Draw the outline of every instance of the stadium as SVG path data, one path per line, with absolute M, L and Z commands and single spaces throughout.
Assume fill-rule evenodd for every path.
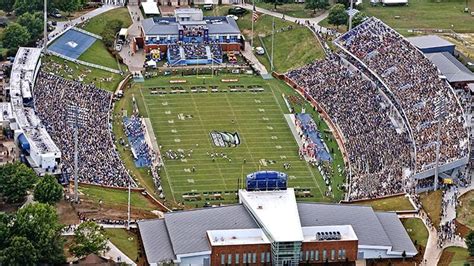
M 424 37 L 407 38 L 377 17 L 368 17 L 347 31 L 317 26 L 316 20 L 328 16 L 312 14 L 318 19 L 304 19 L 246 4 L 236 6 L 251 11 L 238 17 L 227 15 L 232 6 L 214 10 L 183 7 L 173 9 L 177 1 L 146 2 L 145 6 L 174 11 L 172 16 L 145 16 L 137 2 L 125 8 L 108 4 L 60 25 L 40 47 L 19 47 L 12 64 L 8 88 L 9 104 L 2 104 L 2 125 L 8 125 L 20 162 L 32 168 L 38 176 L 54 175 L 63 188 L 58 209 L 61 217 L 73 215 L 60 235 L 72 235 L 83 222 L 94 222 L 106 229 L 124 229 L 123 243 L 134 242 L 135 254 L 120 253 L 123 246 L 103 250 L 100 255 L 116 262 L 141 265 L 357 265 L 362 262 L 436 265 L 446 246 L 466 247 L 464 240 L 470 227 L 459 222 L 469 216 L 458 214 L 456 207 L 472 188 L 472 98 L 466 97 L 474 75 L 456 59 L 456 46 L 442 38 Z M 306 58 L 288 68 L 275 68 L 274 51 L 282 62 L 294 60 L 292 51 L 281 52 L 282 39 L 307 31 L 322 54 L 318 59 Z M 103 34 L 117 14 L 130 16 L 132 21 L 117 28 L 127 29 L 124 39 L 119 32 L 109 46 Z M 249 27 L 261 30 L 249 44 Z M 261 55 L 252 49 L 259 45 L 265 46 Z

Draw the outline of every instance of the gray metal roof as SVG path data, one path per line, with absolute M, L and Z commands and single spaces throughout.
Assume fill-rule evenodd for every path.
M 439 47 L 454 46 L 454 44 L 436 35 L 425 35 L 427 36 L 410 37 L 406 39 L 413 45 L 419 48 L 420 49 Z
M 190 21 L 182 22 L 183 25 L 206 25 L 209 31 L 209 34 L 241 34 L 237 24 L 234 19 L 227 17 L 204 17 L 204 21 Z M 153 18 L 149 18 L 142 21 L 142 25 L 145 35 L 178 35 L 178 29 L 179 25 L 174 18 L 168 18 L 157 17 Z M 216 23 L 212 23 L 213 20 L 219 20 L 222 22 Z M 167 21 L 169 24 L 163 23 L 159 23 L 159 21 Z
M 175 254 L 182 254 L 206 251 L 210 251 L 210 248 L 206 233 L 207 230 L 236 229 L 242 229 L 259 228 L 253 219 L 249 214 L 243 205 L 233 205 L 224 207 L 196 209 L 196 210 L 173 212 L 165 214 L 165 222 Z
M 175 259 L 168 233 L 165 223 L 163 219 L 156 219 L 152 220 L 146 220 L 138 222 L 138 226 L 140 234 L 147 258 L 150 263 L 162 261 L 167 260 L 171 260 Z
M 417 250 L 408 235 L 403 225 L 398 217 L 396 213 L 382 212 L 377 212 L 376 215 L 384 229 L 390 240 L 392 244 L 392 251 L 404 252 L 409 253 L 416 254 Z
M 463 82 L 474 81 L 474 74 L 469 69 L 456 59 L 453 55 L 448 52 L 443 52 L 441 53 L 429 53 L 425 55 L 432 63 L 436 65 L 441 72 L 446 77 L 449 82 Z
M 163 24 L 155 22 L 154 18 L 149 18 L 142 21 L 142 26 L 145 33 L 145 35 L 178 35 L 178 24 L 175 22 L 171 22 L 168 24 Z
M 301 226 L 317 226 L 340 225 L 346 225 L 351 224 L 359 240 L 359 245 L 391 246 L 391 241 L 385 232 L 375 213 L 371 207 L 354 205 L 325 204 L 317 203 L 298 203 L 298 209 L 300 217 Z

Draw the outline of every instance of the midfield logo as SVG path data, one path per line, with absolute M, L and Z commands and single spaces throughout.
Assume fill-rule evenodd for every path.
M 240 145 L 240 138 L 237 132 L 232 133 L 228 132 L 218 131 L 212 131 L 211 133 L 210 131 L 210 136 L 215 146 L 220 147 L 235 147 L 239 145 Z

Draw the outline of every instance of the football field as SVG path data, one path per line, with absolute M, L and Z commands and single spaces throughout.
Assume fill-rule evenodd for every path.
M 245 187 L 242 182 L 247 174 L 261 170 L 277 170 L 289 174 L 289 186 L 297 188 L 302 194 L 306 190 L 306 200 L 322 200 L 326 188 L 316 168 L 312 168 L 303 160 L 299 158 L 297 144 L 284 117 L 288 110 L 282 101 L 282 93 L 263 81 L 253 78 L 234 84 L 223 83 L 200 85 L 170 85 L 154 86 L 146 84 L 139 89 L 145 105 L 146 114 L 150 119 L 164 161 L 164 167 L 160 172 L 166 199 L 176 201 L 199 201 L 236 202 L 236 189 Z M 260 92 L 251 92 L 249 86 L 257 88 Z M 231 86 L 245 84 L 239 89 Z M 289 169 L 284 169 L 284 164 L 290 164 Z

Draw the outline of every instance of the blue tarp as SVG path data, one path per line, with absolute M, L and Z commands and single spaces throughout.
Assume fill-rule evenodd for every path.
M 136 167 L 146 167 L 151 166 L 151 157 L 149 153 L 149 149 L 148 145 L 145 141 L 144 132 L 141 127 L 141 122 L 139 118 L 134 117 L 130 118 L 128 117 L 124 117 L 123 122 L 126 128 L 125 131 L 132 150 Z
M 303 130 L 303 133 L 310 138 L 313 143 L 316 144 L 317 148 L 316 155 L 317 153 L 317 159 L 320 160 L 326 161 L 330 161 L 332 160 L 331 156 L 327 150 L 323 140 L 322 139 L 320 133 L 315 126 L 313 130 L 313 127 L 310 125 L 316 125 L 314 121 L 310 115 L 306 113 L 302 114 L 296 114 L 296 118 L 301 121 Z
M 18 139 L 21 149 L 25 151 L 29 151 L 30 149 L 30 145 L 27 139 L 26 138 L 26 137 L 23 133 L 19 135 Z
M 73 29 L 70 29 L 61 36 L 51 44 L 48 48 L 50 50 L 71 58 L 75 59 L 79 58 L 81 54 L 85 52 L 97 39 L 91 36 Z

